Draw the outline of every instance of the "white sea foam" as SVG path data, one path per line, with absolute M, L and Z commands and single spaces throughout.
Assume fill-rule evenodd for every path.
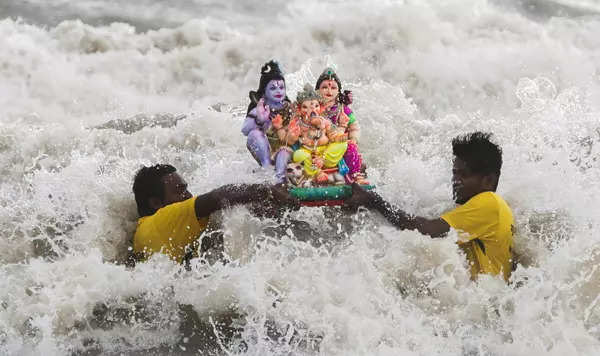
M 0 353 L 12 355 L 58 355 L 86 352 L 102 354 L 193 353 L 200 349 L 222 353 L 260 354 L 503 355 L 596 355 L 600 347 L 600 253 L 598 247 L 600 183 L 600 49 L 598 1 L 511 2 L 507 1 L 268 1 L 258 4 L 208 1 L 124 3 L 106 0 L 71 2 L 55 0 L 1 6 L 0 41 Z M 369 176 L 383 196 L 413 213 L 434 216 L 452 207 L 450 194 L 451 138 L 472 130 L 492 131 L 505 152 L 499 192 L 513 209 L 517 224 L 516 249 L 518 266 L 510 286 L 489 276 L 470 283 L 464 256 L 456 249 L 454 234 L 440 241 L 393 229 L 376 213 L 362 213 L 355 217 L 335 217 L 319 209 L 303 208 L 293 216 L 308 223 L 325 241 L 300 242 L 306 238 L 272 220 L 253 217 L 245 207 L 232 208 L 221 216 L 231 264 L 209 266 L 196 262 L 188 272 L 159 256 L 130 270 L 122 266 L 137 217 L 131 187 L 133 174 L 140 165 L 166 161 L 178 167 L 196 194 L 228 183 L 261 181 L 268 174 L 257 172 L 240 130 L 249 91 L 257 88 L 259 67 L 270 58 L 278 59 L 285 71 L 290 99 L 328 64 L 336 67 L 345 88 L 354 90 L 354 109 L 362 128 L 361 150 L 369 167 Z M 207 335 L 189 336 L 190 313 L 183 304 L 196 311 Z M 238 336 L 231 338 L 220 322 L 234 318 Z

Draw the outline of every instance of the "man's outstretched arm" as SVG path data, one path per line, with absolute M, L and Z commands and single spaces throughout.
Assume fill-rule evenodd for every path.
M 345 201 L 345 207 L 354 208 L 361 206 L 378 211 L 391 223 L 399 229 L 416 230 L 423 234 L 428 235 L 434 238 L 442 237 L 449 231 L 450 227 L 447 222 L 440 218 L 434 219 L 429 219 L 408 214 L 399 208 L 386 201 L 376 193 L 371 191 L 367 191 L 355 183 L 353 186 L 353 195 Z
M 288 195 L 287 189 L 283 186 L 271 186 L 263 184 L 232 184 L 223 186 L 212 191 L 197 197 L 195 203 L 195 211 L 198 218 L 206 217 L 216 211 L 232 205 L 245 204 L 253 202 L 262 202 L 266 205 L 276 204 L 293 208 L 299 206 L 298 201 Z

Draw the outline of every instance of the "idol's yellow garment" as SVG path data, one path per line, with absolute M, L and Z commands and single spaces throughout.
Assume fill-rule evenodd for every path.
M 474 280 L 479 273 L 497 275 L 501 273 L 505 280 L 509 279 L 512 268 L 513 229 L 514 223 L 513 216 L 510 208 L 502 198 L 493 192 L 483 192 L 473 197 L 464 204 L 445 214 L 440 217 L 459 233 L 459 239 L 458 243 L 465 252 L 471 267 L 471 274 Z
M 195 197 L 183 201 L 168 205 L 160 209 L 150 216 L 143 217 L 139 219 L 133 241 L 133 246 L 134 252 L 141 254 L 145 260 L 154 253 L 159 252 L 164 253 L 180 264 L 183 260 L 188 247 L 196 250 L 199 236 L 205 230 L 208 223 L 208 217 L 197 219 L 195 212 Z
M 324 168 L 335 168 L 339 162 L 343 157 L 348 145 L 347 141 L 345 142 L 333 142 L 326 145 L 318 146 L 314 153 L 324 159 Z M 303 162 L 304 170 L 307 176 L 311 177 L 318 173 L 320 170 L 312 165 L 312 150 L 305 146 L 304 145 L 293 153 L 292 160 L 297 163 Z

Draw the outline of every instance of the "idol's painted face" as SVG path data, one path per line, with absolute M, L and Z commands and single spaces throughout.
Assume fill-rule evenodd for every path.
M 302 117 L 307 118 L 313 116 L 318 116 L 319 114 L 320 104 L 318 100 L 306 100 L 301 103 L 300 108 L 300 112 L 302 113 Z
M 339 88 L 336 81 L 334 80 L 324 80 L 320 85 L 318 89 L 320 94 L 323 98 L 326 103 L 330 103 L 334 101 L 338 95 L 339 93 Z
M 285 82 L 282 80 L 272 80 L 267 83 L 265 90 L 265 96 L 267 103 L 275 104 L 279 104 L 283 102 L 285 98 L 286 94 Z

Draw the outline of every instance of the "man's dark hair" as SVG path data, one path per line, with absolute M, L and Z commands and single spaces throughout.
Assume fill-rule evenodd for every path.
M 499 179 L 502 165 L 502 149 L 490 140 L 492 133 L 474 132 L 455 137 L 452 141 L 453 155 L 464 161 L 472 173 L 484 175 L 495 174 Z M 497 180 L 494 189 L 497 188 L 498 181 Z
M 153 197 L 163 199 L 164 195 L 164 185 L 161 179 L 166 175 L 176 172 L 176 168 L 168 164 L 157 164 L 150 167 L 143 166 L 136 174 L 134 179 L 133 188 L 138 211 L 140 217 L 148 216 L 154 214 L 156 210 L 149 206 L 149 199 Z

